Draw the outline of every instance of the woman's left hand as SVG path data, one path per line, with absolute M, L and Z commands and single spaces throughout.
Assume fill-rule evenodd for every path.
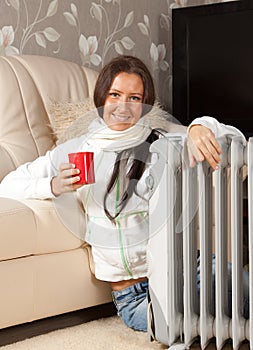
M 200 124 L 196 124 L 191 126 L 188 132 L 188 144 L 190 165 L 191 167 L 195 166 L 196 162 L 201 162 L 206 160 L 214 170 L 217 170 L 221 159 L 220 156 L 221 152 L 221 148 L 214 135 L 212 131 L 208 128 Z

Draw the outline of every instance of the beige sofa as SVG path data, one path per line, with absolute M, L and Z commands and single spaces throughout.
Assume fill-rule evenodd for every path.
M 5 198 L 0 199 L 0 328 L 6 327 L 101 304 L 111 301 L 110 286 L 106 283 L 96 280 L 92 272 L 89 256 L 89 247 L 74 233 L 68 227 L 61 219 L 56 204 L 49 200 L 17 200 Z M 50 125 L 49 112 L 52 101 L 80 101 L 92 95 L 97 73 L 91 70 L 63 60 L 47 57 L 21 55 L 9 57 L 0 57 L 0 94 L 1 98 L 0 109 L 0 181 L 8 173 L 24 162 L 31 161 L 41 155 L 54 146 L 56 140 Z M 67 207 L 68 213 L 75 210 Z

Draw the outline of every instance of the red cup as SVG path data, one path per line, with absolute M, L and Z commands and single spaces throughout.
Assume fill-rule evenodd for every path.
M 68 154 L 69 162 L 75 164 L 75 167 L 81 171 L 78 175 L 80 178 L 80 180 L 74 184 L 90 184 L 95 182 L 94 165 L 94 153 L 92 152 L 75 152 L 77 153 L 72 153 Z

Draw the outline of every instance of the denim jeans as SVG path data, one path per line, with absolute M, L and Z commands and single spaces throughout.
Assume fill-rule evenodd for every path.
M 243 293 L 243 315 L 247 320 L 249 317 L 249 275 L 247 271 L 243 269 L 242 277 L 242 281 L 243 287 L 242 285 Z M 232 264 L 228 262 L 227 267 L 227 273 L 228 293 L 228 316 L 232 318 Z M 215 254 L 213 254 L 212 257 L 212 294 L 214 298 L 212 298 L 211 311 L 214 316 L 215 313 Z M 197 262 L 197 285 L 198 295 L 200 292 L 200 257 L 198 257 Z
M 113 291 L 112 293 L 113 299 L 117 309 L 118 314 L 122 319 L 127 326 L 136 330 L 147 332 L 147 300 L 148 282 L 144 281 L 133 285 L 125 289 L 118 291 Z M 244 269 L 243 274 L 243 291 L 244 295 L 243 308 L 244 317 L 249 319 L 249 274 Z M 231 263 L 228 263 L 228 316 L 231 317 L 232 313 L 232 267 Z M 212 282 L 213 294 L 215 297 L 215 255 L 213 255 L 212 260 Z M 198 258 L 197 263 L 197 284 L 198 294 L 200 291 L 200 258 Z M 212 298 L 213 302 L 211 306 L 211 310 L 214 314 L 215 302 Z
M 135 330 L 147 332 L 147 299 L 148 281 L 142 281 L 144 282 L 137 283 L 129 287 L 119 291 L 112 291 L 113 300 L 116 306 L 118 315 L 119 315 L 127 326 Z

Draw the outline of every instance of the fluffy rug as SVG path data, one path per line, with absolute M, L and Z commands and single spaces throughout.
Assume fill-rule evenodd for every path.
M 146 333 L 133 331 L 125 326 L 118 316 L 114 316 L 112 317 L 102 318 L 98 320 L 85 323 L 80 325 L 51 332 L 22 341 L 1 347 L 0 350 L 163 350 L 168 349 L 168 347 L 157 342 L 150 342 Z M 198 341 L 191 346 L 190 350 L 201 350 L 201 348 Z M 249 343 L 246 342 L 240 345 L 240 350 L 249 350 Z M 211 342 L 207 347 L 206 350 L 216 350 L 215 342 Z M 181 344 L 174 344 L 173 350 L 181 350 L 185 348 Z M 224 345 L 223 350 L 233 350 L 231 343 Z
M 119 317 L 114 316 L 89 322 L 76 326 L 67 328 L 49 333 L 12 344 L 1 347 L 1 350 L 128 350 L 157 350 L 166 349 L 168 348 L 156 342 L 150 342 L 146 333 L 140 332 L 136 332 L 126 327 L 122 322 Z

